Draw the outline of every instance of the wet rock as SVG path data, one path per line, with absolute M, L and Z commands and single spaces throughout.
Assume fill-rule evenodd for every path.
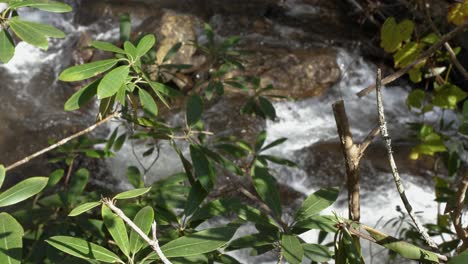
M 295 156 L 300 164 L 299 167 L 303 168 L 310 178 L 308 181 L 311 186 L 315 186 L 324 187 L 344 184 L 345 174 L 345 166 L 344 159 L 339 142 L 330 141 L 316 143 L 309 147 L 296 151 Z M 361 188 L 371 191 L 375 191 L 380 186 L 392 186 L 393 180 L 392 176 L 384 177 L 377 177 L 375 176 L 384 173 L 391 173 L 387 157 L 386 150 L 383 144 L 373 143 L 366 151 L 365 155 L 361 161 L 360 169 L 361 181 Z M 413 178 L 412 180 L 425 182 L 427 184 L 433 174 L 431 171 L 435 163 L 435 159 L 430 157 L 425 157 L 420 160 L 410 160 L 409 155 L 412 145 L 403 142 L 401 143 L 394 142 L 393 147 L 395 160 L 400 174 L 417 175 L 423 176 L 417 179 Z
M 245 64 L 246 68 L 245 72 L 234 72 L 236 74 L 261 77 L 261 86 L 272 84 L 275 89 L 268 93 L 273 95 L 297 98 L 305 98 L 323 95 L 329 88 L 339 80 L 341 73 L 336 61 L 336 55 L 334 51 L 329 49 L 295 50 L 289 51 L 281 49 L 263 49 L 265 50 L 255 52 L 248 57 Z

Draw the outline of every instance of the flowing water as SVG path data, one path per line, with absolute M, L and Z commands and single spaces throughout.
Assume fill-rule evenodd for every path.
M 73 93 L 74 87 L 57 81 L 57 75 L 71 62 L 71 54 L 82 32 L 86 30 L 91 33 L 93 39 L 115 40 L 117 36 L 116 26 L 103 22 L 85 27 L 74 24 L 72 14 L 66 15 L 46 14 L 32 10 L 27 10 L 21 13 L 30 20 L 45 22 L 55 25 L 68 33 L 64 40 L 53 40 L 49 51 L 42 51 L 22 42 L 17 45 L 16 54 L 10 63 L 0 66 L 1 86 L 0 123 L 0 161 L 8 164 L 46 145 L 48 137 L 60 138 L 94 121 L 93 110 L 70 113 L 63 112 L 63 103 Z M 288 169 L 277 167 L 276 174 L 279 181 L 306 195 L 329 183 L 338 184 L 343 188 L 344 162 L 341 156 L 328 156 L 319 152 L 324 148 L 317 148 L 318 144 L 337 141 L 337 134 L 331 104 L 337 100 L 344 99 L 354 138 L 363 138 L 377 123 L 375 98 L 373 94 L 361 99 L 355 96 L 356 92 L 374 82 L 376 67 L 357 53 L 339 47 L 337 59 L 343 74 L 341 79 L 324 97 L 294 101 L 274 103 L 278 114 L 278 121 L 267 121 L 268 142 L 283 136 L 289 140 L 279 148 L 270 152 L 293 160 L 299 164 L 298 169 Z M 373 166 L 372 162 L 365 161 L 363 165 L 362 212 L 361 220 L 370 225 L 377 223 L 380 217 L 384 217 L 380 224 L 400 214 L 394 209 L 401 203 L 388 169 Z M 406 123 L 417 119 L 409 114 L 405 104 L 406 92 L 404 87 L 385 88 L 383 93 L 390 133 L 397 142 L 407 136 L 408 130 Z M 434 221 L 437 210 L 432 187 L 429 181 L 411 173 L 402 173 L 409 199 L 424 222 Z M 125 144 L 123 148 L 115 157 L 107 161 L 111 177 L 118 179 L 119 185 L 115 188 L 122 189 L 130 187 L 125 178 L 126 166 L 137 164 L 130 144 Z M 162 144 L 160 157 L 148 174 L 148 183 L 161 177 L 183 170 L 178 157 L 168 146 Z M 345 191 L 343 191 L 337 203 L 328 213 L 332 210 L 343 216 L 347 216 Z M 294 1 L 287 1 L 293 14 L 301 14 L 305 12 L 318 12 L 314 9 L 308 10 L 294 4 Z M 311 231 L 302 236 L 306 241 L 315 242 L 317 233 Z M 141 153 L 145 146 L 136 145 L 136 152 Z M 114 128 L 116 124 L 110 123 L 108 131 Z M 141 161 L 147 166 L 151 159 Z M 383 229 L 389 231 L 394 228 L 387 227 Z M 247 258 L 246 253 L 242 252 L 243 257 Z M 258 262 L 270 260 L 257 259 Z M 72 4 L 79 3 L 71 0 Z

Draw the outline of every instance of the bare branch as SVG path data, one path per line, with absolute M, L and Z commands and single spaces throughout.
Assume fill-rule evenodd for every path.
M 156 234 L 156 222 L 153 222 L 152 226 L 153 238 L 154 239 L 150 239 L 136 224 L 125 215 L 123 211 L 114 205 L 113 201 L 107 198 L 103 198 L 102 201 L 105 205 L 109 208 L 128 225 L 141 237 L 146 241 L 157 254 L 161 260 L 165 264 L 172 264 L 165 256 L 161 250 L 159 246 L 159 245 Z
M 120 117 L 120 113 L 116 112 L 107 117 L 91 126 L 72 135 L 68 137 L 63 139 L 56 143 L 35 153 L 16 162 L 8 166 L 5 170 L 7 171 L 11 170 L 28 162 L 33 159 L 50 151 L 58 147 L 63 145 L 72 140 L 78 137 L 88 133 L 92 131 L 101 125 L 105 123 L 114 118 L 116 118 Z
M 389 136 L 385 119 L 381 89 L 382 82 L 381 75 L 381 71 L 379 68 L 377 71 L 376 85 L 377 93 L 377 109 L 379 117 L 379 122 L 381 135 L 385 142 L 388 158 L 392 173 L 398 192 L 403 203 L 409 215 L 416 227 L 418 231 L 424 239 L 429 246 L 434 249 L 438 248 L 436 243 L 432 240 L 425 229 L 420 222 L 416 216 L 410 203 L 406 196 L 404 187 L 401 181 L 393 155 L 390 136 Z
M 455 205 L 453 209 L 450 214 L 457 236 L 463 243 L 459 250 L 460 252 L 464 249 L 468 248 L 468 228 L 463 228 L 463 224 L 461 220 L 461 213 L 464 206 L 465 195 L 468 188 L 468 170 L 464 170 L 460 173 L 462 173 L 462 179 L 458 185 L 458 189 L 456 194 Z
M 453 30 L 445 35 L 436 43 L 424 52 L 419 55 L 414 61 L 405 67 L 382 79 L 382 85 L 388 84 L 394 81 L 402 76 L 406 73 L 414 66 L 421 62 L 432 54 L 443 45 L 452 38 L 464 30 L 468 27 L 468 21 L 467 21 L 457 27 Z M 357 93 L 357 97 L 362 97 L 370 93 L 376 89 L 376 85 L 371 85 Z
M 458 70 L 463 76 L 465 80 L 468 80 L 468 73 L 464 67 L 461 64 L 456 57 L 456 55 L 451 46 L 448 42 L 445 42 L 444 45 L 445 48 L 449 54 L 450 58 L 452 62 Z M 429 8 L 430 6 L 428 2 L 424 0 L 424 6 L 426 18 L 428 20 L 429 24 L 434 32 L 440 37 L 441 37 L 441 33 L 440 32 L 435 25 L 431 17 Z
M 359 159 L 361 159 L 365 152 L 365 151 L 377 135 L 379 135 L 380 131 L 380 126 L 378 125 L 372 129 L 366 137 L 360 145 L 359 143 Z

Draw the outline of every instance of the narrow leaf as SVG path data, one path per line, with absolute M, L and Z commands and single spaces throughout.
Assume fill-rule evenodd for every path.
M 121 251 L 128 257 L 130 253 L 130 247 L 129 240 L 126 227 L 124 221 L 112 212 L 106 205 L 102 205 L 102 209 L 101 211 L 103 220 L 106 227 L 109 232 L 114 240 L 114 241 Z
M 149 206 L 146 206 L 139 211 L 134 218 L 133 221 L 137 227 L 138 226 L 145 234 L 148 234 L 151 229 L 151 226 L 154 220 L 154 213 L 153 209 Z M 131 228 L 130 237 L 130 252 L 134 254 L 138 252 L 143 246 L 146 242 L 132 229 Z
M 282 253 L 286 260 L 291 264 L 299 264 L 303 261 L 302 260 L 304 254 L 304 251 L 302 246 L 297 236 L 293 235 L 285 234 L 282 235 L 281 243 Z
M 201 231 L 182 237 L 173 240 L 166 244 L 161 247 L 161 249 L 166 257 L 170 258 L 177 257 L 185 257 L 198 255 L 210 252 L 220 248 L 224 246 L 232 237 L 236 231 L 238 227 L 236 226 L 226 226 L 224 227 L 208 229 Z
M 213 166 L 209 161 L 203 151 L 198 146 L 194 145 L 190 145 L 190 153 L 195 173 L 196 178 L 198 179 L 200 183 L 206 191 L 210 191 L 213 187 L 216 180 Z
M 108 59 L 106 60 L 102 60 L 85 64 L 75 66 L 68 68 L 61 73 L 59 77 L 60 80 L 68 82 L 79 81 L 93 77 L 106 71 L 113 67 L 119 61 L 116 59 Z
M 316 262 L 320 263 L 329 261 L 332 258 L 333 254 L 328 248 L 322 245 L 316 244 L 303 244 L 304 254 L 307 258 L 315 262 Z
M 62 169 L 58 169 L 54 171 L 49 175 L 49 176 L 47 184 L 47 188 L 48 186 L 49 188 L 54 186 L 63 178 L 64 174 L 64 170 Z
M 148 192 L 151 188 L 152 187 L 146 187 L 148 188 L 143 188 L 135 189 L 123 192 L 116 195 L 113 199 L 118 199 L 118 200 L 135 198 L 136 197 L 140 196 Z
M 24 41 L 32 45 L 40 48 L 47 51 L 48 46 L 48 42 L 46 36 L 34 26 L 39 23 L 37 23 L 24 21 L 20 19 L 16 16 L 9 20 L 9 24 L 14 33 L 20 38 Z
M 124 65 L 116 68 L 111 71 L 104 76 L 100 82 L 97 89 L 97 94 L 99 99 L 106 98 L 115 95 L 120 87 L 124 84 L 129 73 L 129 65 Z
M 89 176 L 89 172 L 86 168 L 82 168 L 78 170 L 77 170 L 70 180 L 69 188 L 67 194 L 67 202 L 70 204 L 77 200 L 77 199 L 81 194 L 84 190 L 88 182 Z
M 71 211 L 68 215 L 69 216 L 74 217 L 72 216 L 77 216 L 100 205 L 101 205 L 101 202 L 90 202 L 78 206 Z
M 64 106 L 64 110 L 67 111 L 71 111 L 76 110 L 80 108 L 85 104 L 91 100 L 96 94 L 97 92 L 97 88 L 101 79 L 98 79 L 89 84 L 82 88 L 71 96 L 66 102 Z
M 2 186 L 5 178 L 6 172 L 4 165 L 0 165 L 0 189 Z
M 308 196 L 299 209 L 296 214 L 296 221 L 301 221 L 306 219 L 318 213 L 327 208 L 334 203 L 338 196 L 339 192 L 339 187 L 333 187 L 329 188 L 321 189 Z
M 13 40 L 10 35 L 8 31 L 4 29 L 0 30 L 0 59 L 3 63 L 7 63 L 14 56 L 15 50 L 15 46 Z
M 32 177 L 20 182 L 12 187 L 1 193 L 0 194 L 0 207 L 3 207 L 18 203 L 38 193 L 47 185 L 48 179 L 47 177 Z
M 93 41 L 91 45 L 92 47 L 105 51 L 107 51 L 121 54 L 125 54 L 125 51 L 111 43 L 102 41 Z
M 148 92 L 143 89 L 139 89 L 138 91 L 141 104 L 143 108 L 144 109 L 150 113 L 156 116 L 158 113 L 158 108 L 153 98 Z
M 154 35 L 153 34 L 149 34 L 145 36 L 139 41 L 139 42 L 136 48 L 137 50 L 137 56 L 141 56 L 140 57 L 146 54 L 154 45 L 156 41 L 156 39 Z
M 66 236 L 55 236 L 46 240 L 47 243 L 56 248 L 66 253 L 79 258 L 91 260 L 96 260 L 101 261 L 107 263 L 116 263 L 118 262 L 123 263 L 119 258 L 119 257 L 112 252 L 96 244 L 83 240 L 83 239 Z
M 194 125 L 201 119 L 203 110 L 203 103 L 201 97 L 198 95 L 193 95 L 188 99 L 186 113 L 186 118 L 187 124 L 188 126 L 192 126 Z
M 267 137 L 267 135 L 266 131 L 262 131 L 257 135 L 255 145 L 255 151 L 258 152 L 262 147 Z
M 16 264 L 20 264 L 22 261 L 22 245 L 23 247 L 22 239 L 24 232 L 22 226 L 17 221 L 17 220 L 7 213 L 3 212 L 4 213 L 0 213 L 0 263 Z
M 269 173 L 267 168 L 255 167 L 254 171 L 254 175 L 252 175 L 253 183 L 257 193 L 260 197 L 273 211 L 277 216 L 281 217 L 281 206 L 277 183 L 274 177 Z
M 54 1 L 44 0 L 27 0 L 25 1 L 20 1 L 10 4 L 10 9 L 14 9 L 22 7 L 30 7 L 39 9 L 45 11 L 57 13 L 61 13 L 70 12 L 72 11 L 72 7 L 64 3 Z

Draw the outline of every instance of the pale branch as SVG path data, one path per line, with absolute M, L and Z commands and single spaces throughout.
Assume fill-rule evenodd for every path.
M 119 217 L 129 226 L 142 238 L 143 238 L 157 254 L 161 260 L 165 264 L 171 264 L 171 262 L 166 258 L 161 249 L 159 246 L 158 240 L 156 234 L 156 224 L 157 223 L 153 222 L 152 227 L 153 239 L 150 239 L 135 223 L 126 216 L 122 210 L 114 205 L 113 201 L 107 198 L 103 198 L 102 201 L 106 206 L 110 209 Z
M 419 55 L 415 60 L 405 67 L 382 79 L 382 85 L 388 84 L 394 81 L 402 76 L 406 73 L 411 70 L 411 68 L 421 62 L 425 59 L 431 55 L 445 43 L 468 27 L 468 20 L 445 35 L 437 42 L 428 49 Z M 357 93 L 357 97 L 362 97 L 370 93 L 376 89 L 376 84 L 373 84 L 362 90 Z
M 454 207 L 450 214 L 457 236 L 462 242 L 462 246 L 460 248 L 460 252 L 468 248 L 468 227 L 463 228 L 463 224 L 461 220 L 461 213 L 464 206 L 465 196 L 466 192 L 468 189 L 468 170 L 464 170 L 460 173 L 462 173 L 462 179 L 458 185 L 458 189 L 456 195 L 455 202 L 456 202 Z
M 445 42 L 444 45 L 445 48 L 449 54 L 450 58 L 452 62 L 460 73 L 462 74 L 465 80 L 468 80 L 468 73 L 466 70 L 458 60 L 456 57 L 456 55 L 451 46 L 448 42 Z M 441 33 L 440 32 L 437 28 L 432 19 L 431 16 L 429 8 L 430 6 L 428 2 L 424 0 L 424 6 L 426 18 L 428 20 L 429 24 L 434 32 L 440 37 L 441 37 Z
M 381 135 L 384 140 L 387 151 L 388 159 L 396 186 L 401 199 L 409 215 L 416 227 L 418 231 L 429 246 L 434 249 L 438 248 L 436 243 L 432 240 L 425 229 L 422 225 L 419 220 L 416 216 L 410 203 L 406 195 L 405 190 L 400 177 L 393 155 L 391 143 L 391 139 L 389 135 L 385 118 L 384 111 L 382 95 L 381 90 L 382 86 L 381 71 L 379 68 L 377 71 L 376 85 L 377 101 L 377 109 L 379 118 L 379 122 Z
M 63 145 L 72 140 L 78 137 L 88 133 L 92 131 L 101 125 L 105 123 L 114 118 L 116 118 L 120 117 L 120 113 L 119 112 L 115 112 L 98 122 L 92 125 L 87 128 L 76 133 L 68 137 L 63 139 L 56 143 L 37 152 L 18 161 L 8 166 L 5 170 L 7 171 L 11 170 L 28 162 L 33 159 L 46 153 L 58 147 Z

